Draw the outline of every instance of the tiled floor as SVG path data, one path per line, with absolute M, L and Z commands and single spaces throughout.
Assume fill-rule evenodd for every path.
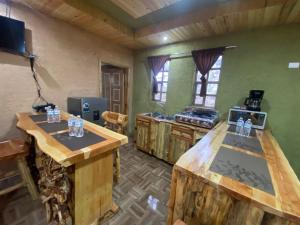
M 166 224 L 167 208 L 167 203 L 169 196 L 171 173 L 172 167 L 166 163 L 137 150 L 133 146 L 133 144 L 129 144 L 121 149 L 121 178 L 118 185 L 114 186 L 113 195 L 114 200 L 120 207 L 119 212 L 110 219 L 102 224 L 106 225 L 162 225 Z M 45 213 L 39 201 L 33 202 L 25 189 L 20 189 L 19 191 L 0 198 L 0 225 L 42 225 L 46 224 L 45 217 Z

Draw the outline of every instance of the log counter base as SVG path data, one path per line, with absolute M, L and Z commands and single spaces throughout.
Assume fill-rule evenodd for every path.
M 120 146 L 128 142 L 128 138 L 125 136 L 86 121 L 84 124 L 84 129 L 97 135 L 102 138 L 102 141 L 76 150 L 69 149 L 52 135 L 61 134 L 68 131 L 64 130 L 50 133 L 40 127 L 41 121 L 35 121 L 30 117 L 31 113 L 17 113 L 18 120 L 17 127 L 25 131 L 34 141 L 33 151 L 35 151 L 35 163 L 39 173 L 37 176 L 38 180 L 38 185 L 42 201 L 45 205 L 47 213 L 47 220 L 53 224 L 66 225 L 86 225 L 97 224 L 99 220 L 117 210 L 118 208 L 113 202 L 112 196 L 113 176 L 113 155 L 115 150 Z M 62 119 L 67 120 L 69 116 L 67 113 L 62 113 Z
M 227 124 L 223 123 L 210 132 L 192 148 L 185 153 L 177 162 L 174 166 L 172 176 L 170 196 L 168 204 L 168 218 L 167 225 L 172 225 L 176 220 L 180 219 L 188 225 L 293 225 L 300 224 L 300 186 L 299 181 L 284 156 L 279 146 L 269 131 L 264 132 L 256 130 L 257 136 L 263 148 L 263 155 L 259 157 L 264 158 L 267 162 L 275 192 L 273 195 L 250 186 L 225 176 L 212 172 L 209 168 L 218 152 L 227 133 Z M 231 146 L 225 146 L 232 149 L 232 150 L 250 155 L 254 155 L 253 153 Z

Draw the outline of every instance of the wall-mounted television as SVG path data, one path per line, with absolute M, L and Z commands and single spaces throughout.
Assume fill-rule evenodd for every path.
M 25 24 L 24 22 L 13 19 L 6 17 L 0 16 L 0 50 L 3 51 L 9 52 L 15 54 L 21 55 L 25 55 Z

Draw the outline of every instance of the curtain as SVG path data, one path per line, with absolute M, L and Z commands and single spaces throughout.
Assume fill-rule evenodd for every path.
M 202 76 L 201 77 L 202 84 L 201 87 L 200 95 L 201 97 L 205 97 L 206 96 L 207 84 L 207 80 L 205 77 L 205 76 L 216 62 L 220 55 L 223 55 L 224 50 L 225 52 L 225 47 L 219 47 L 217 48 L 208 49 L 200 50 L 196 50 L 192 51 L 192 56 L 196 65 Z
M 170 55 L 161 55 L 159 56 L 152 56 L 148 57 L 148 63 L 152 72 L 152 80 L 151 78 L 152 86 L 152 93 L 153 95 L 157 93 L 158 93 L 158 86 L 156 77 L 157 75 L 161 70 L 166 62 L 170 59 Z

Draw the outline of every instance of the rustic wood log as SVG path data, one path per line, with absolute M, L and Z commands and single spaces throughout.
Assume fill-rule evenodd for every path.
M 38 168 L 40 175 L 38 182 L 41 198 L 46 208 L 47 220 L 49 223 L 52 222 L 55 224 L 64 225 L 72 225 L 72 218 L 70 204 L 72 200 L 72 186 L 66 168 L 55 162 L 52 158 L 41 152 L 39 152 L 39 161 Z

